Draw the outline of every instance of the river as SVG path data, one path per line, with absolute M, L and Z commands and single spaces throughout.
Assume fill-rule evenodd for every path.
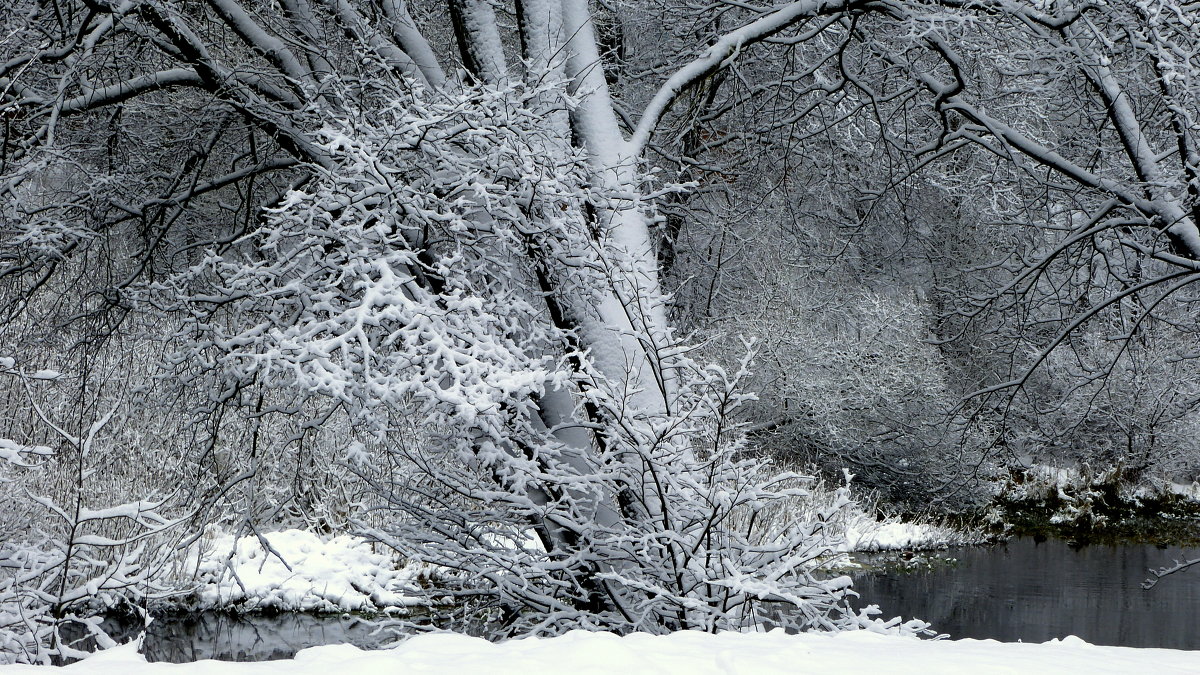
M 1181 557 L 1200 557 L 1200 548 L 1159 547 L 1152 545 L 1094 545 L 1079 547 L 1062 540 L 1037 541 L 1032 538 L 1018 538 L 996 546 L 955 548 L 937 555 L 956 561 L 949 564 L 919 565 L 916 569 L 858 573 L 854 584 L 863 604 L 878 604 L 886 615 L 927 620 L 933 628 L 954 638 L 989 638 L 1005 641 L 1040 642 L 1073 634 L 1095 644 L 1200 650 L 1200 567 L 1164 578 L 1150 591 L 1140 588 L 1150 569 L 1164 566 Z M 236 616 L 217 612 L 159 617 L 151 626 L 143 648 L 149 660 L 183 662 L 209 658 L 240 661 L 286 658 L 307 646 L 348 642 L 366 648 L 377 647 L 392 638 L 372 634 L 372 627 L 351 617 L 293 614 Z
M 858 575 L 854 584 L 864 603 L 878 604 L 888 616 L 916 617 L 931 623 L 933 628 L 954 638 L 988 638 L 1004 641 L 1038 642 L 1074 635 L 1094 644 L 1200 650 L 1200 567 L 1165 577 L 1147 591 L 1140 586 L 1150 575 L 1149 569 L 1167 566 L 1176 558 L 1200 558 L 1200 548 L 1161 547 L 1153 545 L 1090 545 L 1080 547 L 1059 539 L 1039 541 L 1027 536 L 993 546 L 956 548 L 942 554 L 957 561 L 953 564 L 937 564 L 911 571 L 896 570 Z

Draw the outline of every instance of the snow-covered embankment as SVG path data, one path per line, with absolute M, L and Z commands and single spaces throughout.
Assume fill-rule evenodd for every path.
M 1041 644 L 1003 643 L 973 640 L 937 641 L 860 632 L 834 634 L 722 633 L 681 632 L 663 636 L 640 634 L 618 637 L 611 634 L 576 631 L 556 638 L 513 640 L 498 644 L 456 634 L 431 634 L 414 637 L 393 650 L 365 651 L 345 645 L 305 649 L 292 660 L 245 663 L 203 661 L 185 664 L 147 664 L 132 644 L 113 649 L 62 670 L 93 675 L 290 675 L 430 673 L 517 675 L 567 673 L 574 675 L 619 673 L 626 675 L 646 673 L 700 675 L 714 674 L 859 673 L 872 675 L 937 674 L 1150 673 L 1157 675 L 1200 672 L 1200 652 L 1092 646 L 1074 637 Z M 46 673 L 45 667 L 13 666 L 5 675 Z

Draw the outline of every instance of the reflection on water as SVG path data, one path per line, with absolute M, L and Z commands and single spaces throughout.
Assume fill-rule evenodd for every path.
M 395 640 L 395 636 L 376 634 L 370 624 L 349 616 L 318 616 L 296 613 L 283 613 L 276 615 L 239 615 L 211 612 L 176 614 L 156 618 L 149 628 L 142 650 L 149 661 L 188 662 L 205 659 L 215 659 L 231 661 L 256 661 L 290 658 L 299 650 L 313 646 L 348 643 L 364 648 L 376 648 Z M 129 634 L 129 629 L 117 632 Z
M 1073 634 L 1093 644 L 1200 650 L 1200 631 L 1194 621 L 1200 617 L 1200 569 L 1168 576 L 1148 591 L 1139 586 L 1149 575 L 1148 569 L 1166 566 L 1176 559 L 1200 557 L 1200 549 L 1130 545 L 1098 545 L 1075 548 L 1060 539 L 1036 542 L 1031 538 L 1019 538 L 997 546 L 954 549 L 947 554 L 959 563 L 918 572 L 888 572 L 859 575 L 853 584 L 864 604 L 878 604 L 887 616 L 917 617 L 931 623 L 933 628 L 954 638 L 989 638 L 1005 641 L 1040 642 Z

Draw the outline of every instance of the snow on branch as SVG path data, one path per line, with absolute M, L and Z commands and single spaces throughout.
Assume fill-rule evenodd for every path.
M 853 3 L 849 0 L 832 1 L 826 0 L 798 0 L 722 36 L 699 57 L 678 70 L 661 86 L 645 108 L 630 140 L 633 155 L 639 155 L 648 142 L 663 115 L 680 94 L 696 82 L 729 65 L 737 58 L 745 47 L 768 38 L 801 20 L 814 16 L 845 11 Z

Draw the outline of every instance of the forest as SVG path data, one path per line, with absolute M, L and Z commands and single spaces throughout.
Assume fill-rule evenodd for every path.
M 1127 517 L 1200 517 L 1200 229 L 1200 3 L 1183 0 L 367 0 L 11 0 L 0 7 L 0 663 L 63 663 L 114 643 L 103 617 L 115 610 L 145 618 L 163 603 L 191 603 L 200 568 L 238 586 L 236 540 L 248 537 L 288 565 L 266 534 L 288 530 L 362 538 L 378 554 L 433 570 L 409 590 L 456 630 L 487 620 L 489 637 L 552 636 L 580 628 L 626 634 L 785 628 L 922 633 L 922 622 L 888 621 L 851 605 L 849 578 L 827 572 L 855 516 L 919 518 L 1002 530 L 1025 518 L 1091 531 Z

